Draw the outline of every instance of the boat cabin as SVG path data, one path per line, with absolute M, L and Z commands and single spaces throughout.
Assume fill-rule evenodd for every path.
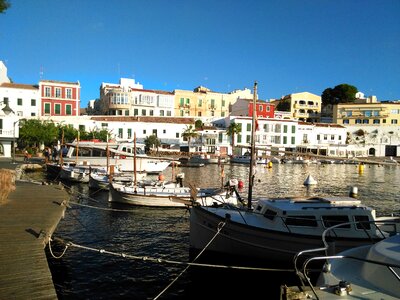
M 254 212 L 264 215 L 263 216 L 272 222 L 283 223 L 287 228 L 291 227 L 314 228 L 321 227 L 323 230 L 332 226 L 344 223 L 349 223 L 339 227 L 338 229 L 349 229 L 354 227 L 360 230 L 371 230 L 371 224 L 375 219 L 375 210 L 366 206 L 362 205 L 360 200 L 349 197 L 312 197 L 314 198 L 260 199 L 258 202 Z M 349 224 L 352 222 L 357 222 L 354 224 Z

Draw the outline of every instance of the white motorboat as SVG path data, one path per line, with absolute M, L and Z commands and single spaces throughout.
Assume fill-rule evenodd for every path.
M 287 300 L 292 299 L 319 299 L 324 300 L 347 299 L 400 299 L 400 235 L 394 235 L 383 240 L 375 244 L 357 247 L 342 252 L 335 256 L 316 256 L 304 262 L 302 270 L 296 269 L 302 284 L 299 286 L 281 286 L 281 299 Z M 308 274 L 308 265 L 314 261 L 326 261 L 322 271 L 314 286 Z
M 78 165 L 74 163 L 70 162 L 66 162 L 61 165 L 60 166 L 60 170 L 59 175 L 60 179 L 72 182 L 88 183 L 89 181 L 89 174 L 91 171 L 91 166 L 87 165 Z
M 111 143 L 92 141 L 81 141 L 68 144 L 69 148 L 67 153 L 63 158 L 63 162 L 77 162 L 80 164 L 104 166 L 114 166 L 123 172 L 134 172 L 134 158 L 133 160 L 135 144 L 133 143 L 123 142 Z M 157 174 L 165 170 L 170 165 L 171 159 L 152 157 L 147 156 L 144 152 L 144 145 L 140 144 L 136 144 L 136 171 Z M 106 154 L 108 150 L 109 155 Z
M 214 207 L 192 206 L 190 217 L 190 247 L 193 253 L 201 251 L 217 233 L 223 223 L 223 229 L 208 247 L 207 252 L 214 253 L 269 261 L 280 262 L 290 264 L 297 252 L 307 249 L 313 249 L 322 246 L 321 236 L 325 229 L 336 224 L 348 222 L 360 222 L 355 224 L 347 224 L 332 231 L 330 237 L 332 241 L 332 251 L 337 252 L 357 246 L 367 244 L 378 241 L 391 234 L 400 232 L 400 218 L 384 219 L 393 222 L 393 227 L 383 227 L 383 218 L 376 217 L 375 210 L 362 204 L 360 200 L 348 197 L 314 197 L 308 198 L 259 199 L 254 209 L 225 207 Z
M 111 181 L 115 181 L 113 182 L 124 184 L 126 185 L 133 182 L 134 181 L 134 177 L 132 173 L 118 173 L 111 175 L 110 175 L 105 172 L 99 172 L 96 170 L 89 173 L 89 188 L 94 189 L 110 190 L 109 189 L 110 180 Z M 146 173 L 137 173 L 136 175 L 136 179 L 139 180 L 143 180 L 147 175 Z
M 153 182 L 149 185 L 131 185 L 127 186 L 122 184 L 117 184 L 113 182 L 110 185 L 110 194 L 109 201 L 140 206 L 169 207 L 180 207 L 184 208 L 193 205 L 193 198 L 198 203 L 207 207 L 210 206 L 218 206 L 228 203 L 236 205 L 238 199 L 232 186 L 226 189 L 193 189 L 189 187 L 184 187 L 182 183 L 183 178 L 182 174 L 177 174 L 177 182 Z

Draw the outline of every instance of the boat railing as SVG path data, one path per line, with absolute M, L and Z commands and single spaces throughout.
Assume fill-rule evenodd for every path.
M 331 267 L 328 260 L 343 259 L 350 259 L 359 261 L 363 263 L 378 265 L 386 267 L 389 271 L 397 280 L 400 285 L 400 275 L 396 272 L 395 268 L 400 268 L 400 264 L 391 263 L 387 262 L 379 261 L 348 255 L 332 255 L 330 256 L 320 256 L 308 258 L 304 263 L 301 272 L 297 270 L 296 271 L 299 276 L 302 286 L 303 290 L 305 290 L 306 286 L 304 279 L 306 280 L 307 284 L 311 289 L 317 299 L 319 299 L 314 287 L 309 276 L 308 277 L 309 270 L 308 265 L 313 261 L 325 260 L 326 262 L 323 269 L 323 272 L 329 272 Z M 337 286 L 333 286 L 336 290 L 337 288 L 339 293 L 341 288 L 346 289 L 346 286 L 342 287 L 340 283 L 344 281 L 339 281 Z M 348 286 L 350 283 L 346 282 Z
M 303 283 L 302 276 L 304 279 L 304 275 L 299 270 L 298 263 L 300 256 L 307 255 L 312 253 L 325 251 L 326 258 L 328 257 L 328 253 L 330 245 L 327 239 L 330 232 L 337 228 L 349 225 L 361 224 L 369 238 L 370 238 L 372 243 L 374 243 L 374 241 L 368 233 L 365 224 L 369 223 L 376 227 L 378 231 L 382 236 L 382 240 L 389 236 L 400 233 L 397 229 L 398 229 L 398 225 L 396 221 L 395 217 L 392 219 L 379 221 L 363 221 L 347 222 L 338 224 L 330 227 L 324 230 L 322 234 L 322 240 L 324 247 L 313 249 L 304 250 L 299 252 L 295 255 L 293 259 L 295 271 Z M 393 226 L 393 232 L 382 231 L 376 223 L 382 223 L 389 227 Z M 308 259 L 304 262 L 308 261 Z M 304 264 L 303 265 L 304 270 Z
M 400 219 L 395 217 L 391 219 L 384 220 L 362 221 L 355 221 L 339 223 L 331 226 L 325 229 L 327 236 L 334 237 L 338 237 L 338 232 L 334 229 L 343 228 L 348 226 L 352 226 L 361 225 L 357 229 L 364 231 L 366 237 L 373 241 L 374 237 L 370 233 L 374 229 L 376 235 L 380 234 L 383 239 L 388 235 L 400 233 Z M 286 217 L 280 216 L 275 216 L 280 218 L 285 227 L 290 234 L 293 231 L 289 228 L 294 224 L 288 224 L 287 219 L 300 221 L 298 226 L 306 226 L 300 224 L 301 221 L 308 222 L 314 222 L 323 227 L 326 221 L 322 220 L 312 219 L 299 217 L 287 216 Z M 383 226 L 379 224 L 384 224 L 386 230 L 382 230 Z M 331 220 L 330 221 L 331 223 L 336 222 Z M 397 222 L 394 220 L 398 220 Z

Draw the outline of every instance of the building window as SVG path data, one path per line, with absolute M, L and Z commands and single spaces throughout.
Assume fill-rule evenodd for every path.
M 144 129 L 143 132 L 143 134 L 146 134 L 146 129 Z
M 44 112 L 45 114 L 49 114 L 51 113 L 51 109 L 49 108 L 51 108 L 50 103 L 44 103 Z
M 180 110 L 180 116 L 184 116 L 184 111 L 182 110 Z
M 144 109 L 142 109 L 142 116 L 146 116 L 146 110 Z
M 222 100 L 221 106 L 224 107 L 225 107 L 225 100 Z
M 261 105 L 259 105 L 259 110 L 260 112 L 263 111 L 263 106 Z
M 332 141 L 335 140 L 335 136 L 333 135 L 331 135 L 331 139 Z
M 292 125 L 292 133 L 296 133 L 296 126 Z
M 167 116 L 171 116 L 171 114 L 172 116 L 171 111 L 167 111 Z
M 198 99 L 198 107 L 202 107 L 202 99 Z
M 241 143 L 242 141 L 242 135 L 241 134 L 237 134 L 237 143 Z
M 287 133 L 288 129 L 287 127 L 289 126 L 285 125 L 283 127 L 283 132 L 286 133 Z
M 108 123 L 101 123 L 101 128 L 105 129 L 108 128 Z
M 343 124 L 349 124 L 349 119 L 343 119 Z
M 31 113 L 31 116 L 36 116 L 36 113 Z
M 251 140 L 251 135 L 246 135 L 246 143 L 250 144 Z
M 123 128 L 119 128 L 118 131 L 118 137 L 121 138 L 123 137 Z
M 138 109 L 134 109 L 134 116 L 137 116 L 138 114 Z
M 125 116 L 129 116 L 129 110 L 124 110 L 124 112 Z
M 287 136 L 284 136 L 283 139 L 283 144 L 287 144 Z
M 153 116 L 154 115 L 154 111 L 152 110 L 150 110 L 149 113 L 150 116 Z
M 163 134 L 166 134 L 166 130 L 164 128 L 163 130 Z
M 221 112 L 221 117 L 225 117 L 225 112 Z
M 17 99 L 17 104 L 18 106 L 22 106 L 22 99 L 20 98 Z
M 55 97 L 57 98 L 61 98 L 61 88 L 55 88 Z
M 68 99 L 72 99 L 72 89 L 68 88 L 66 90 L 66 98 Z
M 31 99 L 31 106 L 36 106 L 36 99 Z
M 211 109 L 214 109 L 215 107 L 215 99 L 211 99 Z
M 72 115 L 72 105 L 68 104 L 66 106 L 66 115 Z
M 51 88 L 49 87 L 45 87 L 45 97 L 51 97 Z
M 176 132 L 176 138 L 179 138 L 180 137 L 180 133 L 178 132 Z
M 363 124 L 369 124 L 369 119 L 363 119 Z
M 152 132 L 152 134 L 156 136 L 157 138 L 157 129 L 153 129 Z
M 55 103 L 54 108 L 55 115 L 60 115 L 61 113 L 61 104 L 56 104 Z
M 269 112 L 270 112 L 270 106 L 266 106 L 266 111 Z
M 247 124 L 247 129 L 246 127 L 247 131 L 251 131 L 251 124 Z
M 398 120 L 396 119 L 392 119 L 391 122 L 391 124 L 398 124 Z
M 127 138 L 130 139 L 132 135 L 132 129 L 129 128 L 127 131 Z
M 378 119 L 374 119 L 373 122 L 373 124 L 380 124 L 380 120 Z
M 320 134 L 317 134 L 317 139 L 318 141 L 321 140 Z
M 362 123 L 361 119 L 356 119 L 355 122 L 357 124 L 361 124 Z
M 184 106 L 184 98 L 180 98 L 180 105 L 181 107 Z
M 164 116 L 164 110 L 160 110 L 160 116 Z

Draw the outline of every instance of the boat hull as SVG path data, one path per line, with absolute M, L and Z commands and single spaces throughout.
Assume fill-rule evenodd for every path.
M 128 190 L 120 186 L 116 188 L 111 184 L 109 187 L 110 192 L 109 197 L 109 201 L 112 202 L 127 204 L 139 206 L 163 207 L 180 208 L 184 208 L 193 205 L 189 188 L 167 188 L 160 190 L 160 188 L 152 188 L 150 187 L 144 190 L 143 188 L 138 188 L 136 194 L 132 192 L 131 188 Z M 207 195 L 199 191 L 200 196 L 196 200 L 200 205 L 211 206 L 220 205 L 228 202 L 236 204 L 237 198 L 233 195 L 227 198 L 226 196 L 226 192 L 214 193 Z

